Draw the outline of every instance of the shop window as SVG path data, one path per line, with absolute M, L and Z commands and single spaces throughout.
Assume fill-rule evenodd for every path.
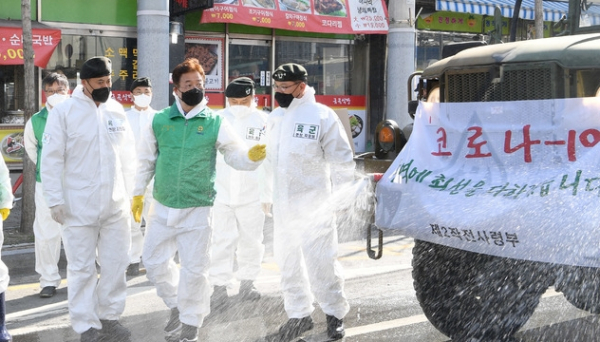
M 345 44 L 318 42 L 278 41 L 276 44 L 276 58 L 275 62 L 276 66 L 286 63 L 297 63 L 302 65 L 307 69 L 308 75 L 308 84 L 314 88 L 317 95 L 356 95 L 359 91 L 352 89 L 352 82 L 353 58 L 352 60 L 354 46 L 350 44 Z
M 137 38 L 103 37 L 77 35 L 63 35 L 61 41 L 54 52 L 42 76 L 43 77 L 49 72 L 57 72 L 65 74 L 69 80 L 71 89 L 73 89 L 80 83 L 79 72 L 83 63 L 88 59 L 95 56 L 104 56 L 111 59 L 113 72 L 112 79 L 112 89 L 114 97 L 120 102 L 126 104 L 131 103 L 129 92 L 129 87 L 135 78 L 143 76 L 137 76 Z
M 227 84 L 237 77 L 248 77 L 254 80 L 256 85 L 256 94 L 270 94 L 270 88 L 271 82 L 270 77 L 271 73 L 270 66 L 271 47 L 269 41 L 250 40 L 236 39 L 232 39 L 229 45 L 229 56 L 228 79 Z

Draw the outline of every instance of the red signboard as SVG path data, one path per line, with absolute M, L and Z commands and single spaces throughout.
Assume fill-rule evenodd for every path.
M 19 65 L 23 64 L 23 45 L 22 28 L 18 27 L 0 27 L 0 65 Z M 32 28 L 32 40 L 34 52 L 34 65 L 40 67 L 45 68 L 54 50 L 60 41 L 61 37 L 61 31 L 57 29 L 50 29 Z
M 233 23 L 297 31 L 346 34 L 387 34 L 388 30 L 387 15 L 387 9 L 383 0 L 215 0 L 214 7 L 203 11 L 200 23 Z

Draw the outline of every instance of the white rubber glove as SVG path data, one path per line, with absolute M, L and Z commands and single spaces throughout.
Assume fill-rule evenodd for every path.
M 261 203 L 261 206 L 264 213 L 266 217 L 272 217 L 271 210 L 272 204 L 270 203 Z
M 57 222 L 61 224 L 64 224 L 65 214 L 65 206 L 63 205 L 57 205 L 55 206 L 50 208 L 51 210 L 51 217 Z

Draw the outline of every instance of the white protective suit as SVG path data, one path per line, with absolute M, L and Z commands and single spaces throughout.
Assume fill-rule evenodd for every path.
M 0 208 L 12 209 L 14 197 L 12 192 L 11 179 L 10 181 L 9 171 L 3 158 L 1 158 L 0 165 Z M 10 279 L 8 269 L 5 263 L 0 259 L 0 293 L 6 292 Z M 4 241 L 3 226 L 3 222 L 0 217 L 0 246 L 2 246 Z
M 180 313 L 180 322 L 199 327 L 210 312 L 210 286 L 208 276 L 210 260 L 210 244 L 212 231 L 211 220 L 211 207 L 170 208 L 153 199 L 150 205 L 143 253 L 142 257 L 148 278 L 156 287 L 157 292 L 169 309 L 177 307 Z M 218 133 L 216 148 L 224 155 L 227 163 L 239 169 L 252 170 L 256 169 L 260 163 L 253 162 L 248 159 L 246 146 L 224 119 Z M 152 127 L 148 126 L 144 132 L 138 148 L 139 169 L 133 196 L 143 195 L 148 182 L 153 178 L 160 143 L 156 139 Z M 206 107 L 207 100 L 205 99 L 184 116 L 189 119 L 195 116 Z M 174 263 L 174 257 L 178 252 L 181 269 Z M 175 96 L 179 113 L 183 113 L 179 98 Z M 157 185 L 160 179 L 155 179 Z
M 41 289 L 48 286 L 59 287 L 62 278 L 59 272 L 58 263 L 60 259 L 61 247 L 61 225 L 52 219 L 50 210 L 44 198 L 42 185 L 41 182 L 36 182 L 34 199 L 36 208 L 33 226 L 35 251 L 35 270 L 40 276 L 39 280 Z M 35 136 L 32 121 L 28 120 L 25 126 L 24 133 L 25 149 L 27 154 L 33 163 L 37 163 L 37 157 L 38 141 Z
M 237 256 L 237 280 L 255 280 L 259 273 L 264 252 L 263 237 L 263 230 L 265 215 L 261 207 L 261 203 L 270 202 L 271 194 L 266 186 L 263 164 L 256 171 L 239 171 L 227 165 L 222 155 L 217 155 L 215 187 L 217 193 L 213 209 L 213 231 L 211 249 L 210 281 L 213 286 L 229 286 L 233 277 L 234 254 Z M 239 136 L 245 141 L 248 148 L 260 143 L 264 145 L 264 130 L 267 119 L 267 114 L 254 107 L 238 106 L 226 108 L 218 112 L 233 128 Z
M 333 190 L 354 181 L 354 163 L 351 147 L 341 122 L 333 110 L 315 101 L 314 88 L 307 86 L 303 98 L 295 98 L 287 109 L 279 107 L 270 114 L 267 126 L 267 157 L 274 180 L 273 205 L 274 233 L 274 254 L 280 270 L 285 309 L 289 318 L 300 318 L 309 316 L 314 309 L 312 305 L 315 297 L 324 313 L 341 319 L 348 313 L 349 307 L 343 288 L 344 281 L 341 266 L 337 260 L 338 252 L 337 230 L 334 211 L 325 209 Z
M 126 113 L 130 125 L 134 134 L 136 144 L 140 141 L 142 132 L 147 126 L 151 124 L 153 116 L 157 111 L 150 107 L 140 111 L 133 106 Z M 144 237 L 141 227 L 142 221 L 136 223 L 132 216 L 131 221 L 131 246 L 129 254 L 130 264 L 140 263 L 143 249 Z M 144 194 L 144 207 L 142 217 L 145 220 L 152 197 L 152 181 Z M 133 163 L 137 166 L 137 158 L 130 162 Z M 134 184 L 130 187 L 133 188 Z
M 126 296 L 125 271 L 128 265 L 128 252 L 130 244 L 130 205 L 131 193 L 128 188 L 133 182 L 135 167 L 131 162 L 135 157 L 134 137 L 121 104 L 111 99 L 97 107 L 93 100 L 85 95 L 81 84 L 73 92 L 71 98 L 53 108 L 52 115 L 49 115 L 44 134 L 44 147 L 42 151 L 42 185 L 47 203 L 50 208 L 64 204 L 65 214 L 63 229 L 63 241 L 68 263 L 67 269 L 69 310 L 73 329 L 80 334 L 91 328 L 102 329 L 99 319 L 118 320 L 124 309 Z M 102 276 L 98 280 L 95 263 L 97 251 Z

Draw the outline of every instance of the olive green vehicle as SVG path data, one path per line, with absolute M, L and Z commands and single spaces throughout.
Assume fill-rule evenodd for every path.
M 435 327 L 455 341 L 510 341 L 533 313 L 543 293 L 550 287 L 563 293 L 566 299 L 576 307 L 596 314 L 600 313 L 600 268 L 528 260 L 524 258 L 508 258 L 481 252 L 477 253 L 415 238 L 413 253 L 413 278 L 417 297 L 426 316 Z M 569 3 L 569 15 L 563 22 L 565 30 L 557 37 L 469 48 L 433 64 L 421 72 L 412 75 L 409 84 L 414 76 L 419 76 L 419 99 L 409 104 L 409 114 L 414 115 L 419 103 L 428 102 L 454 103 L 461 102 L 481 102 L 483 107 L 488 102 L 579 98 L 600 96 L 600 4 L 577 0 Z M 392 215 L 394 210 L 401 212 L 398 203 L 386 199 L 402 197 L 378 193 L 376 211 Z M 396 137 L 388 135 L 388 143 L 377 143 L 381 157 L 393 152 L 405 135 Z M 376 220 L 377 228 L 398 229 L 383 226 Z M 372 251 L 372 256 L 381 256 Z

